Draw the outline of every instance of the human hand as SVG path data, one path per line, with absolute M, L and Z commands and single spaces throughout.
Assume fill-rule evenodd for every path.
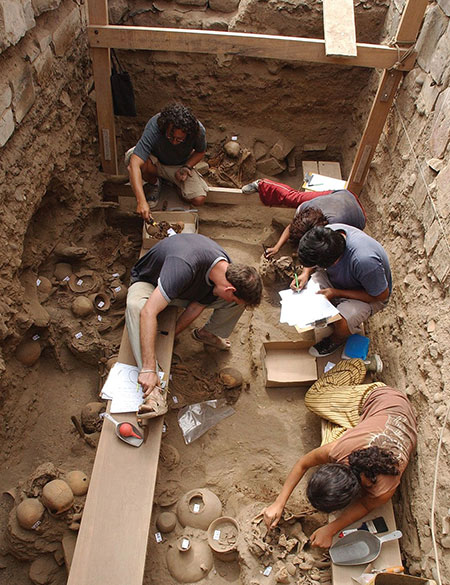
M 275 247 L 266 248 L 265 253 L 266 254 L 264 254 L 266 258 L 269 258 L 273 256 L 279 252 L 279 248 L 277 246 L 273 246 Z
M 184 182 L 188 177 L 192 176 L 192 171 L 189 167 L 185 166 L 183 166 L 178 169 L 175 174 L 176 179 L 181 182 Z
M 332 543 L 332 539 L 334 535 L 334 530 L 328 525 L 323 526 L 318 529 L 314 531 L 310 538 L 310 543 L 311 541 L 312 546 L 323 548 L 329 548 Z
M 144 398 L 147 398 L 153 390 L 158 383 L 159 379 L 157 374 L 153 372 L 140 372 L 138 378 L 138 382 L 141 386 L 144 393 Z
M 325 288 L 318 291 L 317 290 L 317 294 L 320 294 L 325 296 L 329 301 L 336 297 L 336 292 L 334 288 Z
M 309 276 L 305 274 L 301 273 L 301 274 L 297 276 L 297 279 L 294 278 L 290 285 L 290 288 L 296 292 L 300 292 L 306 285 L 309 279 Z
M 137 214 L 141 216 L 143 220 L 148 222 L 151 217 L 149 204 L 145 199 L 144 202 L 138 202 L 136 212 L 137 210 Z
M 281 518 L 284 508 L 285 507 L 275 502 L 263 510 L 264 521 L 268 529 L 275 527 L 278 523 Z

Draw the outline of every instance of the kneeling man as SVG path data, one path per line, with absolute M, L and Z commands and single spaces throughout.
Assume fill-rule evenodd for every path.
M 146 253 L 132 269 L 130 286 L 127 297 L 126 322 L 132 350 L 140 371 L 138 380 L 142 387 L 147 400 L 142 410 L 149 417 L 158 416 L 167 412 L 166 392 L 158 387 L 158 370 L 155 352 L 155 343 L 157 331 L 157 315 L 170 304 L 186 308 L 177 320 L 175 336 L 187 328 L 207 307 L 214 309 L 210 319 L 202 328 L 192 330 L 193 338 L 203 344 L 226 350 L 230 349 L 230 343 L 228 339 L 245 308 L 260 305 L 262 290 L 262 283 L 258 271 L 253 267 L 231 263 L 230 257 L 215 241 L 198 234 L 178 234 L 161 241 Z

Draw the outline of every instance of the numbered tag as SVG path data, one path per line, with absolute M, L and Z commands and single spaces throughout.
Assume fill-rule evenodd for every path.
M 81 279 L 80 279 L 75 283 L 79 286 L 81 286 L 83 284 L 83 280 Z
M 36 285 L 39 287 L 41 283 L 41 280 L 38 278 L 36 281 Z
M 264 569 L 263 573 L 264 577 L 265 575 L 266 577 L 270 575 L 272 571 L 272 566 L 268 566 Z
M 157 543 L 159 543 L 163 541 L 162 536 L 160 532 L 156 532 L 155 535 L 155 539 Z
M 193 505 L 193 511 L 194 513 L 198 513 L 200 510 L 200 504 L 197 503 Z
M 103 301 L 99 301 L 97 305 L 100 309 L 101 308 L 105 305 L 105 302 Z
M 82 332 L 79 332 L 75 334 L 75 338 L 78 339 L 79 339 L 83 336 Z
M 190 543 L 189 539 L 185 538 L 182 539 L 181 548 L 185 550 L 189 548 Z
M 221 532 L 220 530 L 215 530 L 213 536 L 213 540 L 219 541 Z
M 32 338 L 32 340 L 37 341 L 39 338 L 40 340 L 40 336 L 39 334 L 35 334 Z

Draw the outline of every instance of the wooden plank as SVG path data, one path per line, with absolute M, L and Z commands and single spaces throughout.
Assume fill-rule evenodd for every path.
M 326 56 L 325 51 L 325 41 L 320 39 L 218 31 L 126 26 L 111 25 L 107 26 L 92 26 L 88 26 L 88 36 L 91 47 L 126 49 L 140 49 L 144 50 L 233 55 L 244 57 L 270 58 L 285 61 L 299 61 L 362 67 L 389 68 L 397 62 L 399 56 L 406 55 L 404 50 L 381 45 L 357 43 L 357 57 Z M 413 67 L 414 55 L 401 64 L 401 69 L 407 71 Z
M 396 40 L 401 43 L 412 44 L 415 42 L 422 23 L 425 11 L 430 0 L 409 0 L 404 9 L 401 20 L 397 31 Z
M 107 422 L 103 425 L 82 520 L 67 585 L 98 585 L 103 582 L 112 585 L 142 585 L 161 439 L 163 416 L 149 421 L 146 439 L 141 448 L 132 448 L 117 438 L 113 425 Z M 157 337 L 156 350 L 159 363 L 169 377 L 177 311 L 176 307 L 168 307 L 158 318 L 159 328 L 169 331 L 169 335 Z M 125 330 L 119 357 L 126 363 L 134 361 Z M 133 420 L 134 414 L 114 415 L 119 420 Z
M 318 166 L 318 162 L 316 161 L 302 161 L 302 166 L 303 176 L 304 178 L 306 174 L 317 174 L 319 173 Z
M 117 152 L 113 106 L 110 79 L 111 64 L 110 59 L 109 48 L 102 48 L 92 47 L 91 52 L 95 90 L 98 128 L 99 135 L 100 153 L 103 172 L 114 175 L 118 174 Z M 91 25 L 108 25 L 108 0 L 88 0 L 88 9 L 89 21 Z
M 356 57 L 357 53 L 356 40 L 356 30 L 355 25 L 353 0 L 323 0 L 323 11 L 325 50 L 327 56 L 333 55 L 337 56 Z
M 342 179 L 340 164 L 338 162 L 324 161 L 318 161 L 318 173 L 322 175 L 337 179 Z
M 398 540 L 384 543 L 381 548 L 381 552 L 374 564 L 377 569 L 383 569 L 393 567 L 402 566 L 399 542 Z M 332 573 L 333 585 L 348 585 L 355 582 L 351 579 L 360 576 L 363 571 L 364 566 L 339 566 L 332 563 Z M 393 511 L 392 500 L 390 500 L 382 506 L 372 511 L 362 519 L 355 523 L 349 526 L 349 528 L 356 528 L 366 521 L 381 516 L 385 519 L 387 525 L 390 532 L 396 529 L 396 524 Z M 337 534 L 333 539 L 333 543 L 338 539 Z M 331 515 L 330 520 L 334 520 L 335 516 Z
M 221 204 L 232 205 L 245 203 L 249 203 L 263 205 L 257 193 L 247 194 L 242 193 L 241 189 L 220 187 L 212 187 L 208 186 L 208 193 L 205 204 Z

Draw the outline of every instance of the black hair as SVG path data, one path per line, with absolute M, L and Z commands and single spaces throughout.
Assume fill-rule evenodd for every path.
M 309 480 L 307 487 L 307 497 L 311 504 L 318 510 L 329 513 L 346 507 L 354 498 L 358 496 L 361 490 L 361 483 L 358 475 L 353 472 L 351 468 L 347 465 L 339 463 L 322 464 L 313 474 Z
M 289 240 L 295 244 L 298 244 L 299 240 L 303 237 L 306 232 L 316 226 L 324 226 L 328 224 L 328 220 L 320 209 L 314 207 L 310 207 L 297 213 L 289 227 Z
M 372 483 L 376 483 L 376 478 L 378 474 L 391 475 L 399 475 L 398 464 L 398 460 L 391 451 L 375 446 L 353 451 L 348 458 L 349 464 L 353 471 L 358 474 L 363 473 Z
M 199 131 L 199 123 L 189 108 L 180 103 L 172 103 L 163 109 L 157 121 L 158 126 L 161 132 L 165 134 L 171 125 L 173 129 L 179 129 L 186 133 L 187 137 L 196 137 Z
M 306 267 L 318 266 L 324 268 L 328 268 L 338 260 L 344 252 L 346 244 L 345 237 L 337 231 L 323 226 L 319 226 L 311 229 L 301 238 L 298 248 L 298 256 L 301 263 Z

